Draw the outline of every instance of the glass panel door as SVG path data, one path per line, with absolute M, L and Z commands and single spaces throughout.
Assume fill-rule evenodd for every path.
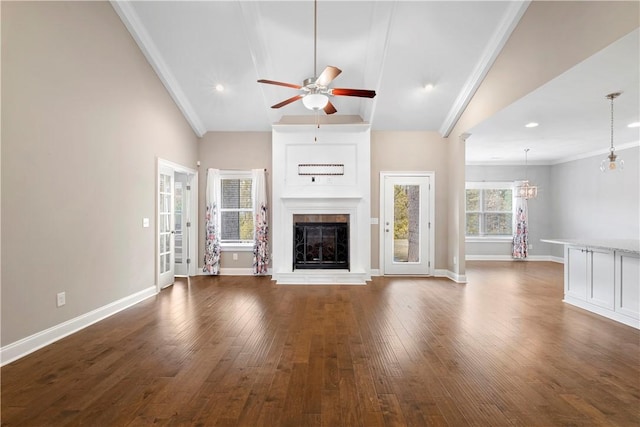
M 174 204 L 174 175 L 173 170 L 165 167 L 159 167 L 158 204 L 158 280 L 160 288 L 166 287 L 174 282 L 174 245 L 173 232 L 174 216 L 173 212 Z
M 384 238 L 384 274 L 429 274 L 429 233 L 430 229 L 429 208 L 429 185 L 430 178 L 426 176 L 385 176 L 384 183 L 384 212 L 383 216 Z

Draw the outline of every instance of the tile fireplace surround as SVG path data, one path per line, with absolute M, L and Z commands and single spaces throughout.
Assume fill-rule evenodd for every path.
M 319 130 L 315 125 L 273 125 L 272 208 L 273 222 L 272 245 L 272 278 L 279 284 L 364 284 L 371 279 L 370 268 L 370 127 L 365 123 L 344 125 L 322 125 Z M 294 216 L 332 215 L 347 216 L 349 220 L 350 269 L 293 269 L 293 248 Z M 339 175 L 323 175 L 313 176 L 300 173 L 299 165 L 307 164 L 322 165 L 343 165 L 343 173 Z

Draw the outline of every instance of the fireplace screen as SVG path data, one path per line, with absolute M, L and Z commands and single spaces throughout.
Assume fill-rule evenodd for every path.
M 349 269 L 349 250 L 348 223 L 306 222 L 304 223 L 296 223 L 294 227 L 294 244 L 293 258 L 294 269 Z

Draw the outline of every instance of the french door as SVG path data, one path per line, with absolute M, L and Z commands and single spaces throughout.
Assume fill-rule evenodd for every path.
M 174 232 L 174 169 L 163 165 L 159 165 L 158 172 L 158 248 L 157 252 L 158 256 L 158 285 L 160 289 L 168 286 L 175 282 L 175 245 Z
M 431 183 L 434 175 L 429 173 L 419 174 L 402 174 L 382 173 L 381 178 L 381 214 L 382 218 L 381 229 L 382 265 L 385 274 L 429 275 L 433 272 L 432 261 L 433 257 L 432 250 L 433 235 L 432 220 L 432 202 Z
M 190 180 L 191 176 L 185 173 L 175 172 L 174 179 L 174 241 L 174 267 L 176 276 L 189 276 L 190 250 L 190 203 L 191 189 Z

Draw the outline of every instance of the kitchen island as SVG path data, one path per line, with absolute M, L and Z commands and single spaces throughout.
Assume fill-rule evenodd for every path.
M 640 330 L 640 241 L 629 239 L 541 239 L 542 242 L 564 245 L 564 302 L 568 303 Z

